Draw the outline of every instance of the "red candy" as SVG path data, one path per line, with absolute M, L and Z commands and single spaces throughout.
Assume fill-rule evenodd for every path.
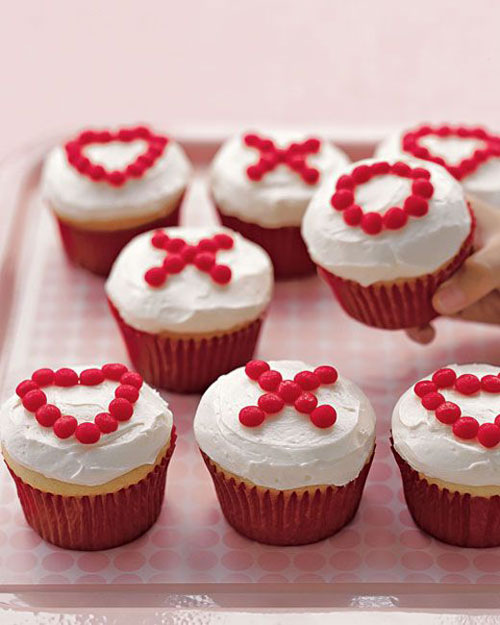
M 145 272 L 144 279 L 153 288 L 162 286 L 170 275 L 181 273 L 188 264 L 193 264 L 196 268 L 210 276 L 214 283 L 221 285 L 226 285 L 231 281 L 232 275 L 231 268 L 224 264 L 217 264 L 216 258 L 219 251 L 231 249 L 234 245 L 233 237 L 225 233 L 219 233 L 210 238 L 201 239 L 196 246 L 188 244 L 181 238 L 169 238 L 167 234 L 162 231 L 158 231 L 153 234 L 151 241 L 153 246 L 166 251 L 166 255 L 161 267 L 152 267 Z
M 133 128 L 121 128 L 117 132 L 103 131 L 84 131 L 75 139 L 65 143 L 65 149 L 68 162 L 81 174 L 96 182 L 104 182 L 112 186 L 120 187 L 131 178 L 141 178 L 148 169 L 152 167 L 162 155 L 168 142 L 167 138 L 153 133 L 150 129 L 144 126 Z M 84 153 L 85 148 L 91 144 L 105 144 L 111 141 L 131 142 L 138 139 L 147 142 L 146 151 L 141 154 L 131 163 L 122 170 L 109 171 L 99 164 L 92 163 Z
M 36 412 L 39 408 L 47 403 L 47 398 L 44 392 L 39 389 L 28 391 L 22 398 L 22 403 L 25 409 L 31 412 Z
M 78 375 L 74 370 L 67 368 L 61 368 L 55 372 L 54 383 L 55 385 L 63 387 L 70 387 L 74 386 L 78 383 L 79 379 Z
M 408 215 L 404 211 L 404 210 L 398 207 L 393 207 L 386 212 L 383 217 L 383 224 L 386 229 L 393 230 L 397 230 L 403 227 L 406 223 L 408 219 Z
M 436 392 L 426 394 L 422 397 L 421 402 L 424 407 L 429 410 L 436 410 L 439 406 L 445 402 L 445 397 L 441 394 Z
M 133 404 L 138 400 L 139 396 L 139 390 L 134 386 L 126 384 L 122 384 L 116 388 L 115 393 L 115 397 L 119 398 L 123 398 L 127 400 Z
M 54 433 L 61 439 L 66 439 L 70 437 L 75 433 L 78 423 L 75 417 L 68 415 L 63 415 L 54 423 L 53 428 Z
M 374 212 L 370 212 L 364 214 L 361 220 L 361 227 L 365 233 L 371 235 L 375 235 L 381 232 L 383 228 L 383 220 L 382 216 L 378 213 Z
M 437 385 L 433 382 L 426 380 L 417 383 L 414 387 L 415 394 L 421 398 L 428 394 L 437 392 Z
M 106 379 L 117 381 L 121 380 L 122 376 L 127 372 L 127 368 L 125 365 L 118 363 L 111 363 L 109 364 L 105 364 L 101 369 Z
M 481 383 L 479 379 L 475 375 L 471 374 L 464 374 L 459 376 L 455 382 L 455 389 L 459 392 L 465 395 L 471 395 L 477 392 L 481 389 Z
M 448 368 L 449 369 L 440 369 L 433 374 L 432 380 L 438 388 L 448 388 L 453 386 L 456 380 L 457 376 L 453 370 Z
M 47 368 L 43 368 L 34 372 L 31 377 L 36 384 L 41 387 L 47 386 L 53 384 L 55 377 L 54 370 Z
M 105 378 L 103 373 L 101 369 L 88 369 L 80 372 L 80 383 L 84 385 L 92 386 L 97 385 L 103 382 Z
M 461 415 L 461 410 L 459 406 L 452 402 L 446 402 L 446 401 L 439 404 L 435 411 L 436 418 L 441 422 L 447 424 L 451 424 L 455 422 Z
M 478 441 L 485 447 L 490 448 L 495 447 L 500 441 L 500 427 L 494 423 L 485 423 L 481 425 L 480 424 L 477 434 Z
M 402 147 L 408 153 L 418 158 L 425 159 L 443 166 L 455 177 L 460 180 L 477 170 L 480 165 L 486 161 L 497 156 L 500 137 L 493 135 L 482 128 L 460 126 L 452 127 L 447 125 L 435 126 L 423 125 L 415 130 L 407 132 L 402 138 Z M 473 154 L 459 163 L 448 164 L 442 157 L 435 156 L 420 143 L 420 138 L 432 135 L 443 137 L 454 136 L 464 138 L 473 138 L 483 141 L 484 149 L 475 150 Z M 426 177 L 419 172 L 418 178 Z M 420 193 L 424 197 L 429 197 Z
M 116 398 L 110 402 L 108 408 L 109 412 L 116 420 L 121 421 L 125 421 L 129 420 L 132 416 L 134 409 L 132 403 L 124 398 Z
M 318 427 L 323 428 L 329 427 L 334 424 L 336 417 L 336 412 L 332 407 L 327 405 L 318 407 L 318 399 L 312 391 L 324 384 L 332 384 L 336 381 L 338 376 L 337 372 L 332 366 L 319 366 L 313 371 L 302 371 L 297 373 L 293 380 L 283 380 L 279 371 L 271 370 L 269 364 L 264 361 L 254 360 L 246 364 L 245 371 L 250 380 L 258 381 L 259 387 L 268 392 L 260 396 L 257 402 L 259 406 L 247 406 L 240 411 L 240 422 L 247 427 L 255 427 L 261 425 L 265 419 L 266 414 L 275 414 L 281 411 L 286 404 L 293 405 L 297 412 L 310 415 L 312 423 Z
M 261 375 L 265 372 L 270 370 L 269 364 L 264 361 L 260 360 L 253 360 L 249 361 L 245 367 L 245 372 L 248 377 L 253 380 L 258 380 Z
M 500 393 L 500 379 L 498 376 L 490 375 L 485 375 L 481 380 L 481 389 L 487 392 L 492 393 Z
M 315 408 L 310 415 L 311 422 L 317 427 L 322 428 L 327 428 L 333 426 L 336 421 L 337 414 L 335 410 L 332 406 L 328 405 L 322 405 Z
M 452 425 L 453 432 L 457 437 L 462 439 L 469 440 L 475 438 L 478 432 L 479 428 L 479 424 L 476 419 L 471 417 L 466 416 L 460 418 L 454 422 L 453 427 Z
M 16 388 L 16 394 L 21 398 L 29 392 L 35 390 L 39 390 L 39 385 L 32 380 L 23 380 Z
M 343 211 L 343 218 L 346 224 L 352 226 L 356 226 L 360 224 L 362 220 L 363 216 L 363 212 L 361 208 L 357 205 L 353 205 Z
M 45 427 L 52 427 L 57 420 L 61 417 L 61 411 L 54 405 L 50 404 L 46 404 L 39 407 L 35 414 L 35 417 L 39 424 Z
M 119 424 L 117 420 L 108 413 L 100 413 L 95 416 L 94 421 L 102 433 L 110 433 L 117 430 Z
M 403 208 L 407 215 L 415 217 L 422 217 L 426 215 L 428 211 L 428 202 L 423 198 L 416 195 L 411 195 L 404 200 Z
M 417 179 L 412 185 L 412 192 L 416 195 L 427 199 L 431 198 L 434 192 L 434 188 L 432 184 L 426 179 Z
M 279 165 L 287 165 L 300 176 L 308 184 L 312 185 L 317 183 L 320 177 L 320 173 L 318 169 L 308 166 L 307 161 L 307 156 L 318 152 L 321 146 L 320 141 L 314 137 L 306 140 L 301 143 L 293 143 L 285 148 L 279 148 L 269 139 L 264 139 L 253 133 L 243 136 L 243 142 L 249 147 L 256 149 L 260 152 L 260 157 L 257 162 L 249 166 L 246 171 L 248 178 L 253 181 L 258 181 L 262 179 L 263 175 L 273 170 Z
M 121 384 L 126 385 L 130 385 L 135 387 L 140 390 L 143 384 L 143 380 L 142 376 L 138 373 L 129 371 L 126 371 L 119 379 Z
M 75 432 L 75 436 L 80 443 L 87 444 L 92 444 L 98 442 L 101 436 L 101 432 L 98 426 L 95 423 L 85 422 L 78 425 Z
M 247 427 L 255 427 L 260 426 L 264 422 L 265 418 L 265 412 L 256 406 L 249 406 L 242 409 L 239 414 L 239 419 L 242 424 Z

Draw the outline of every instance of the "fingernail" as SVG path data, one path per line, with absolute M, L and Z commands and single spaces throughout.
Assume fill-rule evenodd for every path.
M 435 294 L 433 303 L 437 311 L 445 314 L 450 313 L 454 313 L 462 309 L 466 303 L 465 293 L 459 287 L 450 286 L 439 291 Z

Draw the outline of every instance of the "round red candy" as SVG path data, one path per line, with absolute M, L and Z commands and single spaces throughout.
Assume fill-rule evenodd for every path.
M 471 395 L 477 392 L 481 389 L 481 383 L 477 376 L 470 374 L 463 374 L 458 377 L 455 382 L 455 389 L 459 392 L 465 395 Z
M 77 373 L 73 370 L 68 368 L 61 368 L 55 372 L 54 382 L 57 386 L 66 387 L 71 387 L 77 385 L 79 381 L 79 377 Z
M 16 388 L 16 394 L 22 399 L 28 392 L 39 389 L 39 385 L 32 380 L 23 380 Z
M 187 245 L 180 251 L 180 255 L 185 262 L 186 263 L 192 263 L 195 257 L 198 253 L 198 249 L 196 246 L 192 245 Z
M 332 206 L 337 210 L 341 211 L 351 206 L 354 202 L 354 196 L 351 190 L 347 189 L 340 189 L 332 196 L 331 201 Z
M 288 404 L 292 404 L 299 396 L 302 392 L 302 389 L 298 383 L 290 380 L 286 380 L 281 382 L 278 388 L 278 393 L 281 398 Z
M 125 421 L 129 420 L 132 416 L 134 408 L 132 404 L 127 399 L 123 398 L 116 398 L 110 402 L 108 409 L 110 414 L 119 421 Z
M 214 266 L 215 262 L 215 255 L 210 252 L 201 252 L 196 255 L 194 259 L 194 264 L 199 270 L 207 272 Z
M 373 212 L 368 212 L 363 215 L 361 222 L 361 227 L 365 233 L 371 235 L 375 235 L 380 233 L 383 227 L 383 221 L 382 217 L 379 213 Z
M 214 240 L 217 245 L 218 249 L 228 250 L 233 248 L 234 242 L 233 238 L 229 235 L 225 233 L 219 233 L 214 236 Z
M 22 398 L 22 403 L 25 409 L 31 412 L 36 412 L 39 408 L 47 403 L 47 398 L 44 392 L 40 389 L 36 389 L 28 392 Z
M 363 183 L 368 181 L 372 175 L 370 169 L 367 165 L 359 165 L 352 170 L 351 175 L 353 177 L 357 184 Z
M 258 402 L 258 407 L 268 414 L 274 414 L 280 412 L 284 406 L 284 402 L 282 398 L 278 396 L 273 393 L 267 393 L 259 397 Z
M 108 413 L 100 413 L 95 416 L 94 421 L 97 426 L 101 432 L 106 434 L 115 431 L 118 427 L 118 421 Z
M 393 230 L 397 230 L 403 227 L 407 223 L 408 217 L 406 213 L 402 209 L 398 207 L 392 207 L 384 214 L 383 219 L 383 225 L 388 229 Z
M 256 406 L 249 406 L 242 409 L 239 414 L 239 419 L 242 425 L 249 427 L 255 427 L 259 426 L 264 422 L 265 418 L 265 414 L 263 410 Z
M 214 265 L 210 270 L 210 275 L 213 280 L 218 284 L 223 285 L 229 283 L 231 279 L 232 275 L 231 269 L 225 265 Z
M 417 396 L 421 398 L 428 394 L 437 392 L 437 385 L 433 382 L 428 380 L 424 380 L 417 383 L 414 387 L 414 391 Z
M 493 375 L 485 375 L 481 380 L 481 389 L 487 392 L 492 393 L 500 393 L 500 377 Z
M 139 397 L 139 390 L 134 386 L 126 384 L 120 384 L 115 391 L 115 398 L 123 398 L 127 400 L 131 403 L 135 403 Z
M 355 182 L 353 178 L 349 175 L 343 175 L 338 178 L 336 185 L 336 190 L 345 189 L 351 189 L 355 186 Z
M 177 254 L 183 249 L 186 244 L 184 240 L 180 238 L 172 238 L 167 242 L 165 247 L 168 252 L 175 254 Z
M 130 385 L 135 387 L 139 389 L 143 386 L 143 379 L 141 375 L 137 372 L 127 371 L 120 378 L 120 383 L 124 385 Z
M 310 414 L 316 407 L 318 403 L 317 397 L 313 394 L 309 392 L 303 392 L 295 401 L 294 405 L 296 410 L 301 413 L 306 414 Z
M 111 363 L 103 365 L 101 369 L 106 379 L 108 379 L 117 381 L 121 380 L 122 377 L 128 370 L 126 366 L 120 363 Z
M 144 277 L 146 283 L 153 287 L 158 287 L 162 286 L 165 282 L 167 278 L 167 273 L 163 266 L 161 267 L 153 267 L 149 269 L 145 272 Z
M 75 436 L 80 443 L 87 444 L 93 444 L 99 441 L 101 434 L 99 427 L 95 423 L 85 422 L 78 425 L 75 432 Z
M 418 179 L 413 182 L 412 187 L 412 192 L 416 195 L 428 199 L 432 197 L 434 191 L 434 187 L 428 180 L 424 179 Z
M 457 376 L 455 372 L 451 369 L 447 368 L 443 368 L 435 372 L 432 377 L 432 381 L 435 383 L 438 388 L 448 388 L 453 386 L 456 380 Z
M 412 170 L 410 166 L 406 163 L 401 161 L 398 161 L 391 166 L 391 171 L 399 176 L 404 177 L 410 177 L 412 172 Z
M 361 208 L 357 205 L 353 204 L 353 205 L 344 210 L 342 214 L 344 220 L 346 224 L 352 226 L 356 226 L 360 224 L 362 220 L 363 216 L 363 212 Z
M 313 390 L 319 387 L 321 383 L 321 379 L 319 377 L 316 373 L 307 371 L 303 371 L 296 374 L 293 380 L 300 385 L 302 389 L 307 390 Z
M 181 272 L 184 268 L 186 263 L 182 256 L 178 254 L 169 254 L 165 259 L 163 263 L 163 267 L 165 271 L 169 274 L 176 274 Z
M 419 196 L 415 195 L 410 195 L 405 201 L 403 207 L 404 211 L 409 215 L 416 217 L 421 217 L 427 214 L 428 210 L 428 202 L 423 198 Z
M 104 379 L 104 374 L 101 369 L 93 368 L 95 369 L 91 369 L 83 370 L 80 374 L 80 382 L 82 385 L 93 386 L 97 385 L 103 382 L 105 378 Z
M 253 380 L 258 380 L 261 375 L 265 372 L 270 370 L 270 366 L 267 362 L 260 360 L 251 360 L 246 364 L 245 368 L 245 372 L 248 377 Z
M 314 373 L 318 376 L 322 384 L 331 384 L 335 383 L 338 378 L 338 372 L 334 367 L 326 365 L 318 367 L 314 369 Z
M 479 425 L 478 421 L 474 418 L 465 416 L 458 419 L 452 426 L 453 432 L 457 437 L 467 440 L 473 439 L 477 434 L 479 429 Z
M 67 439 L 73 435 L 78 425 L 78 423 L 75 417 L 68 415 L 63 415 L 54 423 L 53 428 L 54 433 L 61 439 Z
M 42 387 L 47 386 L 53 384 L 55 377 L 54 371 L 49 368 L 42 368 L 35 371 L 32 375 L 32 380 L 38 385 Z
M 477 434 L 478 441 L 485 447 L 490 448 L 495 447 L 500 441 L 500 427 L 493 423 L 485 423 L 481 425 L 480 424 Z
M 55 405 L 49 404 L 45 404 L 40 407 L 35 413 L 35 417 L 39 424 L 45 427 L 52 427 L 57 420 L 61 417 L 61 413 L 59 409 Z
M 427 394 L 422 397 L 421 402 L 424 407 L 428 410 L 436 410 L 439 406 L 445 402 L 444 396 L 440 393 L 436 392 L 432 392 Z
M 282 375 L 277 371 L 272 370 L 268 370 L 261 374 L 258 379 L 259 386 L 264 390 L 269 392 L 274 391 L 277 389 L 282 380 Z
M 200 252 L 209 252 L 214 253 L 216 252 L 218 247 L 216 242 L 212 239 L 208 238 L 202 238 L 198 243 L 198 248 Z
M 154 233 L 152 237 L 151 242 L 153 246 L 159 249 L 165 249 L 167 243 L 169 239 L 168 235 L 164 232 L 162 231 L 158 231 Z
M 317 407 L 311 412 L 310 417 L 311 421 L 316 427 L 323 428 L 327 428 L 333 426 L 336 420 L 337 415 L 335 410 L 332 406 L 328 405 L 322 405 Z
M 452 424 L 459 418 L 461 414 L 461 410 L 459 406 L 452 402 L 443 402 L 436 408 L 435 413 L 436 418 L 441 422 L 445 424 Z

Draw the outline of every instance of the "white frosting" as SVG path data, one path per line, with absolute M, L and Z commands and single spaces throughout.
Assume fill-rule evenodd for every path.
M 313 425 L 308 416 L 298 413 L 294 407 L 287 406 L 278 414 L 268 416 L 260 427 L 244 427 L 239 420 L 239 412 L 244 406 L 255 405 L 263 393 L 258 384 L 247 377 L 243 367 L 219 378 L 203 395 L 194 420 L 194 433 L 200 449 L 225 470 L 260 486 L 282 490 L 321 485 L 344 485 L 356 478 L 372 453 L 375 439 L 375 415 L 369 400 L 355 384 L 340 376 L 334 385 L 321 386 L 315 392 L 320 404 L 331 404 L 337 411 L 337 422 L 330 428 L 322 429 Z M 300 361 L 270 361 L 270 366 L 281 373 L 284 379 L 292 379 L 297 372 L 315 368 Z
M 0 439 L 3 447 L 12 459 L 21 465 L 46 477 L 73 484 L 92 486 L 104 484 L 142 465 L 154 464 L 159 453 L 169 440 L 173 423 L 172 414 L 167 404 L 156 391 L 144 383 L 130 420 L 120 423 L 117 430 L 109 434 L 103 434 L 97 444 L 81 444 L 74 436 L 67 439 L 59 439 L 51 428 L 40 426 L 32 413 L 27 411 L 17 395 L 10 397 L 3 405 L 0 411 Z M 50 403 L 56 405 L 62 413 L 74 416 L 79 422 L 92 421 L 97 413 L 108 411 L 109 402 L 113 399 L 118 382 L 107 380 L 95 387 L 79 385 L 67 388 L 48 386 L 43 389 Z M 73 367 L 78 372 L 89 367 Z
M 367 159 L 353 164 L 336 175 L 326 180 L 310 203 L 303 221 L 302 234 L 312 258 L 319 266 L 342 278 L 355 281 L 366 286 L 382 281 L 388 281 L 425 275 L 433 272 L 453 258 L 471 231 L 471 219 L 461 185 L 442 167 L 431 163 L 425 165 L 431 174 L 431 181 L 434 187 L 433 197 L 429 201 L 429 212 L 422 218 L 410 218 L 405 226 L 397 231 L 385 230 L 375 236 L 366 234 L 359 226 L 353 227 L 345 223 L 341 212 L 331 207 L 330 200 L 335 191 L 335 184 L 340 175 L 348 173 L 357 165 L 374 163 L 379 159 Z M 411 180 L 394 175 L 378 176 L 356 188 L 355 199 L 365 212 L 383 212 L 394 206 L 402 206 L 411 189 Z M 421 161 L 404 158 L 411 166 L 423 166 Z
M 396 405 L 392 417 L 392 435 L 396 451 L 413 468 L 426 476 L 461 485 L 472 486 L 500 486 L 500 447 L 486 448 L 476 440 L 462 440 L 455 436 L 450 425 L 443 424 L 436 419 L 435 412 L 424 409 L 419 398 L 412 388 L 405 392 Z M 480 424 L 493 421 L 500 411 L 498 395 L 481 391 L 473 396 L 465 396 L 451 389 L 439 389 L 447 401 L 453 402 L 460 406 L 462 414 L 476 418 Z M 485 375 L 497 375 L 500 369 L 489 365 L 477 364 L 449 365 L 458 375 L 466 373 L 476 374 L 479 378 Z
M 492 158 L 482 164 L 473 172 L 461 180 L 466 191 L 495 206 L 500 207 L 500 158 Z M 420 144 L 429 149 L 432 154 L 443 157 L 449 165 L 456 165 L 462 160 L 470 157 L 476 149 L 483 149 L 485 146 L 484 142 L 478 139 L 454 137 L 440 137 L 429 135 L 419 139 Z M 401 155 L 409 156 L 402 148 L 402 137 L 406 131 L 402 131 L 388 137 L 378 145 L 376 155 L 381 158 L 394 157 Z
M 105 182 L 96 182 L 81 174 L 69 163 L 63 146 L 54 147 L 47 157 L 42 174 L 42 193 L 44 197 L 61 217 L 84 223 L 89 221 L 100 222 L 123 218 L 133 218 L 155 214 L 166 206 L 173 205 L 179 200 L 187 185 L 191 174 L 191 166 L 182 148 L 176 142 L 169 140 L 164 152 L 152 168 L 148 169 L 140 179 L 129 179 L 123 186 L 115 187 Z M 93 162 L 111 170 L 124 168 L 145 150 L 146 143 L 140 139 L 129 143 L 111 142 L 107 144 L 92 144 L 85 149 L 85 153 Z
M 257 319 L 270 303 L 273 285 L 273 274 L 271 262 L 263 249 L 230 230 L 214 226 L 201 228 L 170 228 L 165 230 L 171 238 L 179 237 L 194 245 L 201 239 L 224 231 L 234 238 L 233 249 L 217 251 L 216 264 L 227 264 L 232 272 L 231 282 L 224 285 L 216 284 L 208 274 L 191 265 L 186 266 L 179 274 L 169 276 L 164 285 L 158 288 L 152 287 L 145 282 L 144 275 L 149 268 L 161 265 L 166 252 L 154 248 L 151 243 L 151 232 L 137 236 L 124 248 L 115 262 L 105 287 L 108 296 L 126 322 L 134 328 L 151 333 L 166 331 L 181 333 L 206 333 L 229 330 L 237 326 Z
M 348 164 L 349 160 L 345 154 L 329 142 L 321 141 L 321 148 L 317 154 L 312 154 L 307 157 L 307 163 L 320 171 L 320 179 L 316 185 L 307 184 L 299 175 L 286 165 L 280 165 L 266 174 L 259 182 L 250 180 L 246 172 L 248 166 L 258 162 L 260 155 L 257 149 L 246 146 L 243 139 L 244 133 L 236 136 L 227 141 L 218 152 L 211 166 L 210 179 L 211 188 L 215 202 L 222 212 L 245 221 L 269 228 L 277 228 L 285 226 L 300 226 L 304 213 L 311 198 L 323 179 Z M 303 141 L 311 136 L 295 132 L 266 132 L 259 133 L 264 137 L 272 139 L 278 147 L 286 148 L 290 143 Z

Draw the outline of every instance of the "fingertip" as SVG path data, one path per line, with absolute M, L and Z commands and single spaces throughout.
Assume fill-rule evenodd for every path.
M 414 341 L 422 345 L 426 345 L 433 341 L 435 337 L 435 329 L 430 325 L 423 326 L 409 329 L 408 328 L 407 333 L 408 337 Z
M 459 311 L 465 307 L 467 303 L 467 299 L 463 291 L 453 279 L 440 286 L 440 287 L 433 296 L 432 304 L 437 313 L 444 315 L 450 315 Z

